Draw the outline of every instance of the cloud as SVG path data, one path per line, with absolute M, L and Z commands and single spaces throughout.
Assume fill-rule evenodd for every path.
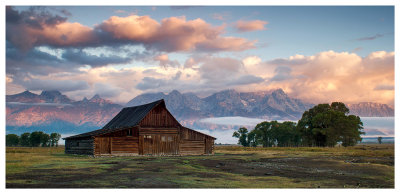
M 272 60 L 267 62 L 268 64 L 279 65 L 299 65 L 306 64 L 308 61 L 310 59 L 302 55 L 293 55 L 295 56 L 290 56 L 290 57 L 286 59 L 287 58 L 280 58 Z
M 16 80 L 16 84 L 17 83 L 23 86 L 28 90 L 35 90 L 33 91 L 40 90 L 57 90 L 62 92 L 71 91 L 81 90 L 88 89 L 89 85 L 85 81 L 77 80 L 48 80 L 38 79 L 30 78 L 32 79 Z
M 261 30 L 266 30 L 265 25 L 269 23 L 266 21 L 258 20 L 248 21 L 240 20 L 238 21 L 237 21 L 234 27 L 235 27 L 238 32 L 245 32 Z
M 245 76 L 241 76 L 236 79 L 231 80 L 226 83 L 227 86 L 234 86 L 245 85 L 259 83 L 264 82 L 264 80 L 263 78 L 252 75 L 243 75 Z
M 394 92 L 393 88 L 394 82 L 394 52 L 377 51 L 371 53 L 365 57 L 361 57 L 354 53 L 342 52 L 327 51 L 308 56 L 297 55 L 285 59 L 275 60 L 260 63 L 253 67 L 252 75 L 272 77 L 267 85 L 256 85 L 253 90 L 264 90 L 277 88 L 281 88 L 288 92 L 290 96 L 316 103 L 323 103 L 335 101 L 341 101 L 347 103 L 356 103 L 364 101 L 394 104 Z M 272 73 L 271 69 L 276 69 Z
M 376 90 L 394 90 L 394 85 L 378 85 L 373 89 Z
M 93 67 L 104 66 L 104 65 L 113 64 L 122 64 L 131 61 L 131 58 L 125 57 L 116 56 L 116 55 L 107 56 L 103 54 L 100 54 L 100 56 L 92 55 L 79 49 L 68 49 L 62 54 L 62 58 L 71 62 L 75 62 L 81 65 L 89 65 Z
M 169 67 L 167 66 L 175 67 L 179 67 L 180 65 L 180 63 L 176 60 L 172 60 L 174 61 L 169 60 L 169 59 L 168 55 L 164 54 L 154 57 L 155 62 L 156 61 L 159 61 L 159 65 L 165 68 Z
M 292 70 L 290 67 L 284 66 L 279 66 L 277 67 L 276 67 L 275 71 L 275 75 L 269 80 L 272 81 L 280 81 L 287 80 L 292 78 L 291 74 Z
M 165 79 L 160 79 L 149 77 L 144 77 L 140 83 L 136 85 L 136 88 L 142 90 L 157 89 L 161 87 L 166 86 L 168 85 L 169 81 Z
M 52 15 L 44 10 L 39 10 L 35 9 L 19 12 L 11 7 L 7 7 L 6 39 L 19 48 L 23 50 L 28 50 L 36 46 L 48 46 L 60 48 L 75 47 L 95 47 L 99 46 L 142 45 L 148 49 L 167 52 L 200 50 L 209 52 L 220 51 L 240 51 L 254 48 L 255 41 L 250 41 L 246 39 L 237 37 L 226 37 L 222 36 L 224 32 L 224 26 L 213 26 L 201 19 L 186 20 L 185 16 L 164 18 L 159 22 L 153 19 L 149 16 L 144 16 L 132 15 L 124 17 L 113 16 L 92 28 L 78 23 L 71 23 L 67 21 L 67 18 L 56 15 Z
M 377 35 L 366 37 L 362 37 L 354 40 L 360 41 L 364 41 L 373 40 L 380 38 L 384 36 L 383 34 L 375 34 Z
M 87 45 L 90 43 L 94 43 L 94 31 L 90 28 L 77 23 L 72 23 L 66 22 L 68 18 L 57 15 L 53 15 L 44 8 L 36 7 L 32 7 L 28 10 L 19 12 L 15 10 L 11 7 L 7 6 L 6 11 L 6 39 L 19 48 L 23 50 L 28 50 L 35 46 L 46 45 L 58 47 L 67 46 L 80 46 Z
M 120 92 L 121 94 L 121 89 L 110 84 L 104 83 L 98 83 L 94 84 L 94 92 L 102 97 L 108 98 L 118 96 Z
M 253 66 L 258 64 L 261 63 L 261 58 L 260 58 L 257 56 L 251 56 L 244 58 L 242 61 L 242 63 L 246 66 Z

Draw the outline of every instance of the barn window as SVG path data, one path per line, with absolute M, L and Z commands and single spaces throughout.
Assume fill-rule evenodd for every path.
M 161 136 L 161 141 L 163 142 L 167 141 L 166 140 L 165 136 Z
M 132 129 L 129 129 L 127 132 L 127 136 L 132 136 Z
M 168 136 L 168 142 L 172 142 L 172 137 L 170 136 Z

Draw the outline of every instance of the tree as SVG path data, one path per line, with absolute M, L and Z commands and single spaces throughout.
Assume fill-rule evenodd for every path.
M 50 135 L 46 133 L 43 133 L 43 131 L 40 137 L 40 142 L 42 147 L 46 147 L 50 146 Z
M 281 123 L 275 121 L 276 123 L 272 125 L 271 131 L 277 143 L 277 146 L 281 147 L 290 146 L 297 146 L 300 142 L 300 135 L 296 128 L 296 123 L 288 121 Z
M 248 138 L 247 136 L 248 140 L 247 138 L 248 146 L 254 147 L 257 147 L 258 144 L 256 138 L 256 134 L 254 130 L 252 130 L 252 131 L 248 133 Z
M 58 133 L 51 133 L 50 135 L 50 139 L 51 147 L 55 147 L 54 146 L 58 147 L 58 142 L 61 137 L 62 136 Z
M 7 134 L 6 137 L 6 146 L 17 146 L 19 143 L 19 139 L 18 135 L 14 134 Z
M 273 135 L 271 128 L 272 124 L 277 124 L 273 122 L 275 121 L 269 122 L 265 121 L 256 125 L 256 126 L 253 131 L 254 131 L 255 135 L 255 139 L 257 143 L 258 144 L 262 144 L 263 147 L 271 147 L 274 143 L 274 139 Z
M 30 142 L 30 138 L 29 140 L 30 135 L 31 134 L 27 132 L 22 134 L 21 133 L 20 140 L 20 145 L 23 146 L 27 147 L 31 145 Z
M 378 137 L 377 139 L 379 144 L 382 144 L 382 137 Z
M 351 146 L 362 140 L 361 139 L 360 135 L 365 133 L 361 131 L 363 128 L 363 124 L 358 116 L 352 115 L 346 115 L 349 113 L 349 109 L 341 102 L 333 102 L 331 105 L 327 104 L 320 104 L 315 106 L 307 111 L 304 112 L 301 119 L 299 121 L 297 126 L 298 130 L 301 134 L 303 143 L 304 145 L 313 146 L 313 145 L 320 146 L 335 146 L 338 142 L 342 142 L 342 146 Z
M 42 142 L 42 140 L 41 140 L 44 133 L 41 131 L 34 131 L 36 132 L 32 132 L 29 137 L 30 145 L 30 146 L 34 147 L 38 147 Z
M 249 146 L 248 137 L 247 139 L 248 135 L 248 131 L 247 128 L 243 127 L 239 128 L 239 130 L 234 132 L 232 137 L 234 137 L 239 138 L 238 143 L 239 144 L 245 147 L 248 147 Z

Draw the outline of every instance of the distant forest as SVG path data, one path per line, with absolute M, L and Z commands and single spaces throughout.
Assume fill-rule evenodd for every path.
M 40 147 L 38 146 L 47 147 L 58 147 L 58 142 L 61 137 L 62 136 L 58 133 L 54 133 L 48 134 L 41 131 L 34 131 L 36 132 L 28 133 L 24 133 L 19 136 L 15 134 L 7 134 L 6 137 L 6 146 L 13 146 L 32 147 Z
M 351 146 L 355 145 L 362 140 L 361 135 L 366 133 L 362 132 L 363 126 L 360 117 L 353 115 L 349 115 L 349 109 L 341 102 L 333 102 L 331 105 L 327 104 L 319 104 L 304 112 L 301 119 L 297 123 L 289 121 L 286 121 L 282 123 L 275 121 L 267 121 L 257 124 L 254 129 L 249 132 L 247 128 L 243 127 L 233 133 L 233 137 L 239 138 L 238 143 L 239 144 L 246 147 L 255 147 L 259 145 L 266 147 L 279 146 L 277 147 L 300 146 L 313 146 L 324 147 L 328 146 L 332 147 L 339 143 L 343 146 Z

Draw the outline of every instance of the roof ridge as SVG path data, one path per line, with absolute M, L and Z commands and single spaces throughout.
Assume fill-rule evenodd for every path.
M 135 106 L 125 107 L 122 109 L 132 108 L 137 107 L 151 105 L 149 104 L 157 103 L 157 104 L 161 102 L 165 102 L 166 101 L 162 98 L 163 99 L 158 100 L 145 104 Z

